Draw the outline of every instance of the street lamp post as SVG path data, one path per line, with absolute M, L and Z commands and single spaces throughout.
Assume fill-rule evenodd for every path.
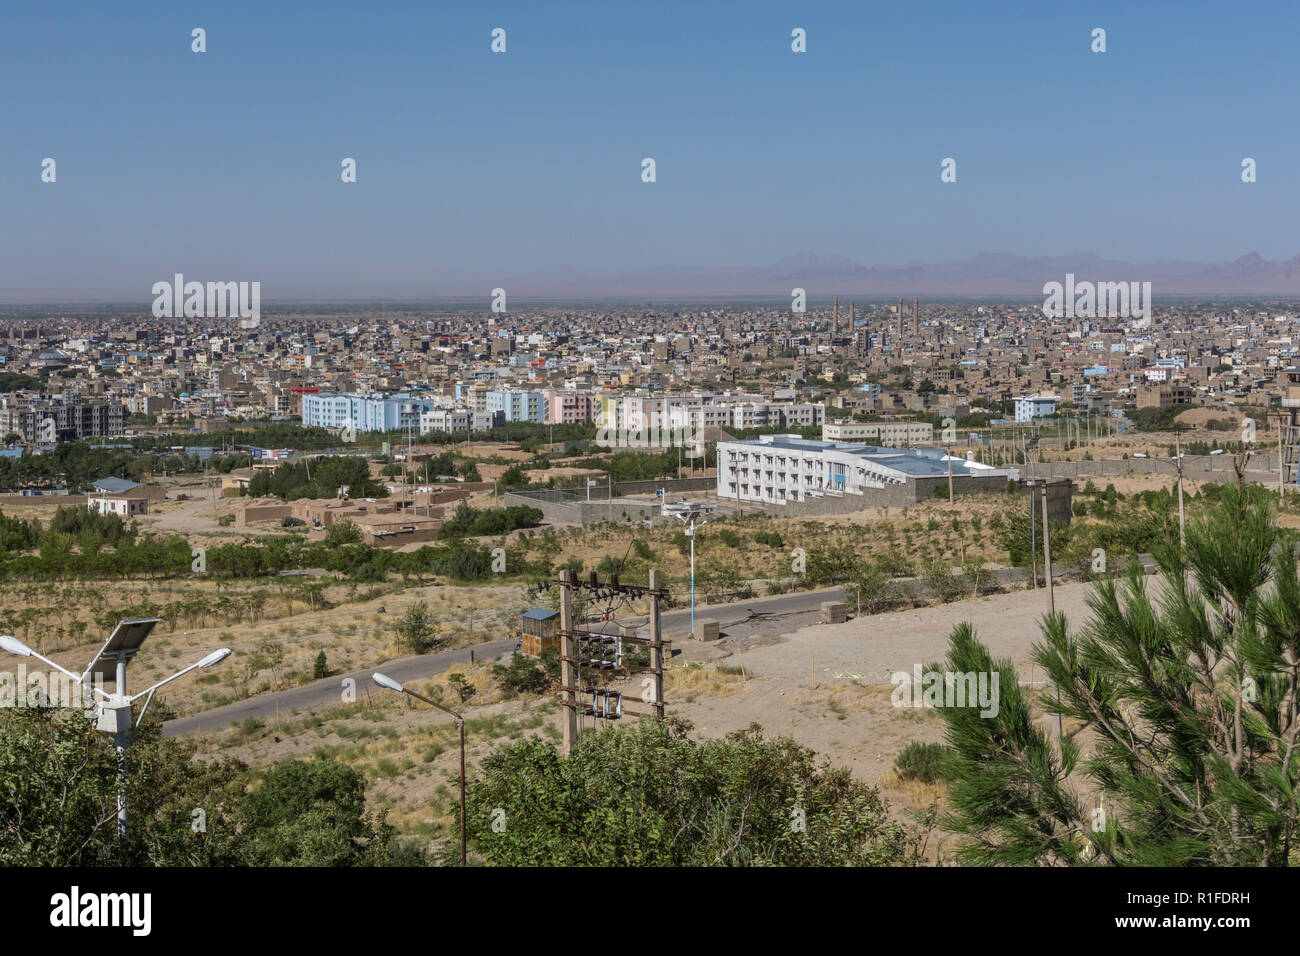
M 129 696 L 126 692 L 126 667 L 159 619 L 144 618 L 123 620 L 119 623 L 83 674 L 77 675 L 36 652 L 12 635 L 0 635 L 0 650 L 19 656 L 34 657 L 70 677 L 84 692 L 88 688 L 104 699 L 95 703 L 98 729 L 112 734 L 118 757 L 117 828 L 119 842 L 124 844 L 127 836 L 128 815 L 126 797 L 126 752 L 133 738 L 132 704 L 141 697 L 147 697 L 134 727 L 142 722 L 153 695 L 161 687 L 194 670 L 213 666 L 231 654 L 230 648 L 221 648 L 139 693 Z M 107 676 L 110 666 L 115 679 L 115 692 L 111 695 L 85 680 L 93 674 L 103 677 Z
M 464 716 L 408 688 L 385 674 L 374 672 L 371 679 L 379 686 L 416 698 L 454 717 L 458 723 L 460 743 L 460 861 L 462 866 L 466 866 L 467 858 L 466 827 L 466 785 L 465 762 L 466 743 Z
M 690 574 L 691 596 L 691 630 L 692 638 L 696 637 L 696 622 L 695 615 L 696 603 L 695 580 L 695 540 L 697 527 L 701 527 L 707 523 L 707 518 L 700 520 L 697 526 L 696 515 L 693 511 L 688 515 L 678 514 L 677 517 L 687 525 L 685 532 L 690 542 Z
M 1183 490 L 1183 454 L 1180 449 L 1180 443 L 1176 441 L 1176 456 L 1172 462 L 1175 468 L 1177 476 L 1177 486 L 1179 517 L 1180 547 L 1185 549 L 1185 516 Z M 1167 459 L 1153 458 L 1157 462 L 1167 462 Z

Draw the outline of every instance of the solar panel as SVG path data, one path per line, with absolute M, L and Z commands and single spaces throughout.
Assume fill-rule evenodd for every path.
M 137 618 L 120 621 L 88 667 L 83 679 L 92 674 L 97 675 L 106 680 L 116 680 L 116 665 L 119 654 L 125 654 L 128 659 L 134 656 L 160 619 L 154 618 Z

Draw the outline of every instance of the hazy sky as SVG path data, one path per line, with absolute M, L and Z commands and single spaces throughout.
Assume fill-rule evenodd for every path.
M 289 287 L 363 288 L 571 272 L 595 275 L 670 267 L 761 266 L 804 250 L 878 264 L 936 261 L 998 251 L 1029 255 L 1086 252 L 1127 260 L 1230 260 L 1252 249 L 1271 260 L 1299 254 L 1298 4 L 1278 2 L 1006 3 L 527 2 L 97 3 L 8 4 L 0 26 L 0 300 L 34 289 L 133 293 L 147 300 L 151 283 L 179 271 L 196 280 L 262 280 L 264 297 Z M 1258 160 L 1258 183 L 1242 184 L 1239 165 L 1244 156 Z M 357 159 L 358 183 L 340 182 L 342 158 Z M 942 158 L 957 159 L 957 183 L 940 183 Z M 207 29 L 207 53 L 191 53 L 191 28 Z M 790 52 L 792 28 L 806 28 L 808 53 Z M 1106 28 L 1108 52 L 1090 53 L 1092 28 Z M 507 53 L 490 53 L 492 28 L 507 30 Z M 57 160 L 57 183 L 40 182 L 42 158 Z M 641 182 L 641 159 L 656 159 L 657 183 Z

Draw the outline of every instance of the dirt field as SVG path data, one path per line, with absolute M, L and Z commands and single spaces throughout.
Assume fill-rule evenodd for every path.
M 1010 657 L 1026 681 L 1039 681 L 1043 675 L 1028 663 L 1030 648 L 1040 637 L 1038 622 L 1047 609 L 1047 593 L 1041 589 L 1010 592 L 968 601 L 859 618 L 843 624 L 806 626 L 778 639 L 761 639 L 749 648 L 732 648 L 726 640 L 711 649 L 712 665 L 744 666 L 746 680 L 735 684 L 725 697 L 702 693 L 671 701 L 671 710 L 694 721 L 698 734 L 714 738 L 756 722 L 772 733 L 789 734 L 872 784 L 885 783 L 894 757 L 910 740 L 939 741 L 944 724 L 932 710 L 892 708 L 889 674 L 944 659 L 948 636 L 955 625 L 969 620 L 995 657 Z M 1079 625 L 1087 618 L 1086 598 L 1091 585 L 1073 584 L 1056 586 L 1056 607 Z M 687 644 L 683 656 L 688 657 L 700 646 Z M 732 652 L 726 657 L 716 658 L 717 651 Z
M 944 659 L 949 631 L 959 622 L 971 621 L 994 655 L 1016 661 L 1024 681 L 1041 682 L 1041 672 L 1027 664 L 1030 648 L 1040 636 L 1037 622 L 1046 609 L 1045 590 L 1003 593 L 977 600 L 860 618 L 844 624 L 799 626 L 783 634 L 778 626 L 745 637 L 709 643 L 684 641 L 669 670 L 666 693 L 669 713 L 691 719 L 699 738 L 715 738 L 757 722 L 769 736 L 789 735 L 866 782 L 879 786 L 899 818 L 943 798 L 944 788 L 897 780 L 891 769 L 895 757 L 910 741 L 942 741 L 944 724 L 933 710 L 892 707 L 889 673 Z M 447 834 L 454 825 L 455 742 L 450 720 L 432 709 L 415 707 L 397 696 L 369 695 L 352 710 L 314 717 L 286 714 L 259 728 L 235 728 L 204 736 L 203 749 L 239 757 L 259 768 L 285 756 L 306 756 L 319 749 L 367 770 L 372 797 L 405 833 Z M 497 747 L 533 733 L 559 740 L 560 708 L 542 697 L 502 701 L 493 691 L 485 665 L 462 670 L 481 691 L 483 704 L 472 701 L 464 708 L 470 721 L 469 756 L 471 767 Z M 1088 585 L 1076 584 L 1056 588 L 1056 605 L 1077 625 L 1085 620 Z M 939 833 L 933 847 L 940 852 L 949 842 Z M 445 687 L 446 674 L 429 683 Z

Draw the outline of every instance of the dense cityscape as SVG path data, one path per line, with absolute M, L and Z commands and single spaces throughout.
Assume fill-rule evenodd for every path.
M 516 871 L 574 881 L 615 869 L 632 892 L 695 888 L 766 929 L 737 905 L 795 889 L 799 916 L 874 915 L 947 931 L 1009 911 L 1033 938 L 1070 929 L 1246 931 L 1286 921 L 1280 870 L 1300 864 L 1300 263 L 1294 232 L 1296 131 L 1284 123 L 1299 12 L 1270 0 L 1256 7 L 918 3 L 901 7 L 529 4 L 197 5 L 177 10 L 69 2 L 14 11 L 0 37 L 0 72 L 8 81 L 0 266 L 0 875 L 21 930 L 190 941 L 199 919 L 269 943 L 407 942 L 454 889 L 488 905 L 517 901 Z M 786 880 L 791 871 L 853 868 L 853 890 L 810 895 Z M 712 868 L 738 874 L 717 894 Z

